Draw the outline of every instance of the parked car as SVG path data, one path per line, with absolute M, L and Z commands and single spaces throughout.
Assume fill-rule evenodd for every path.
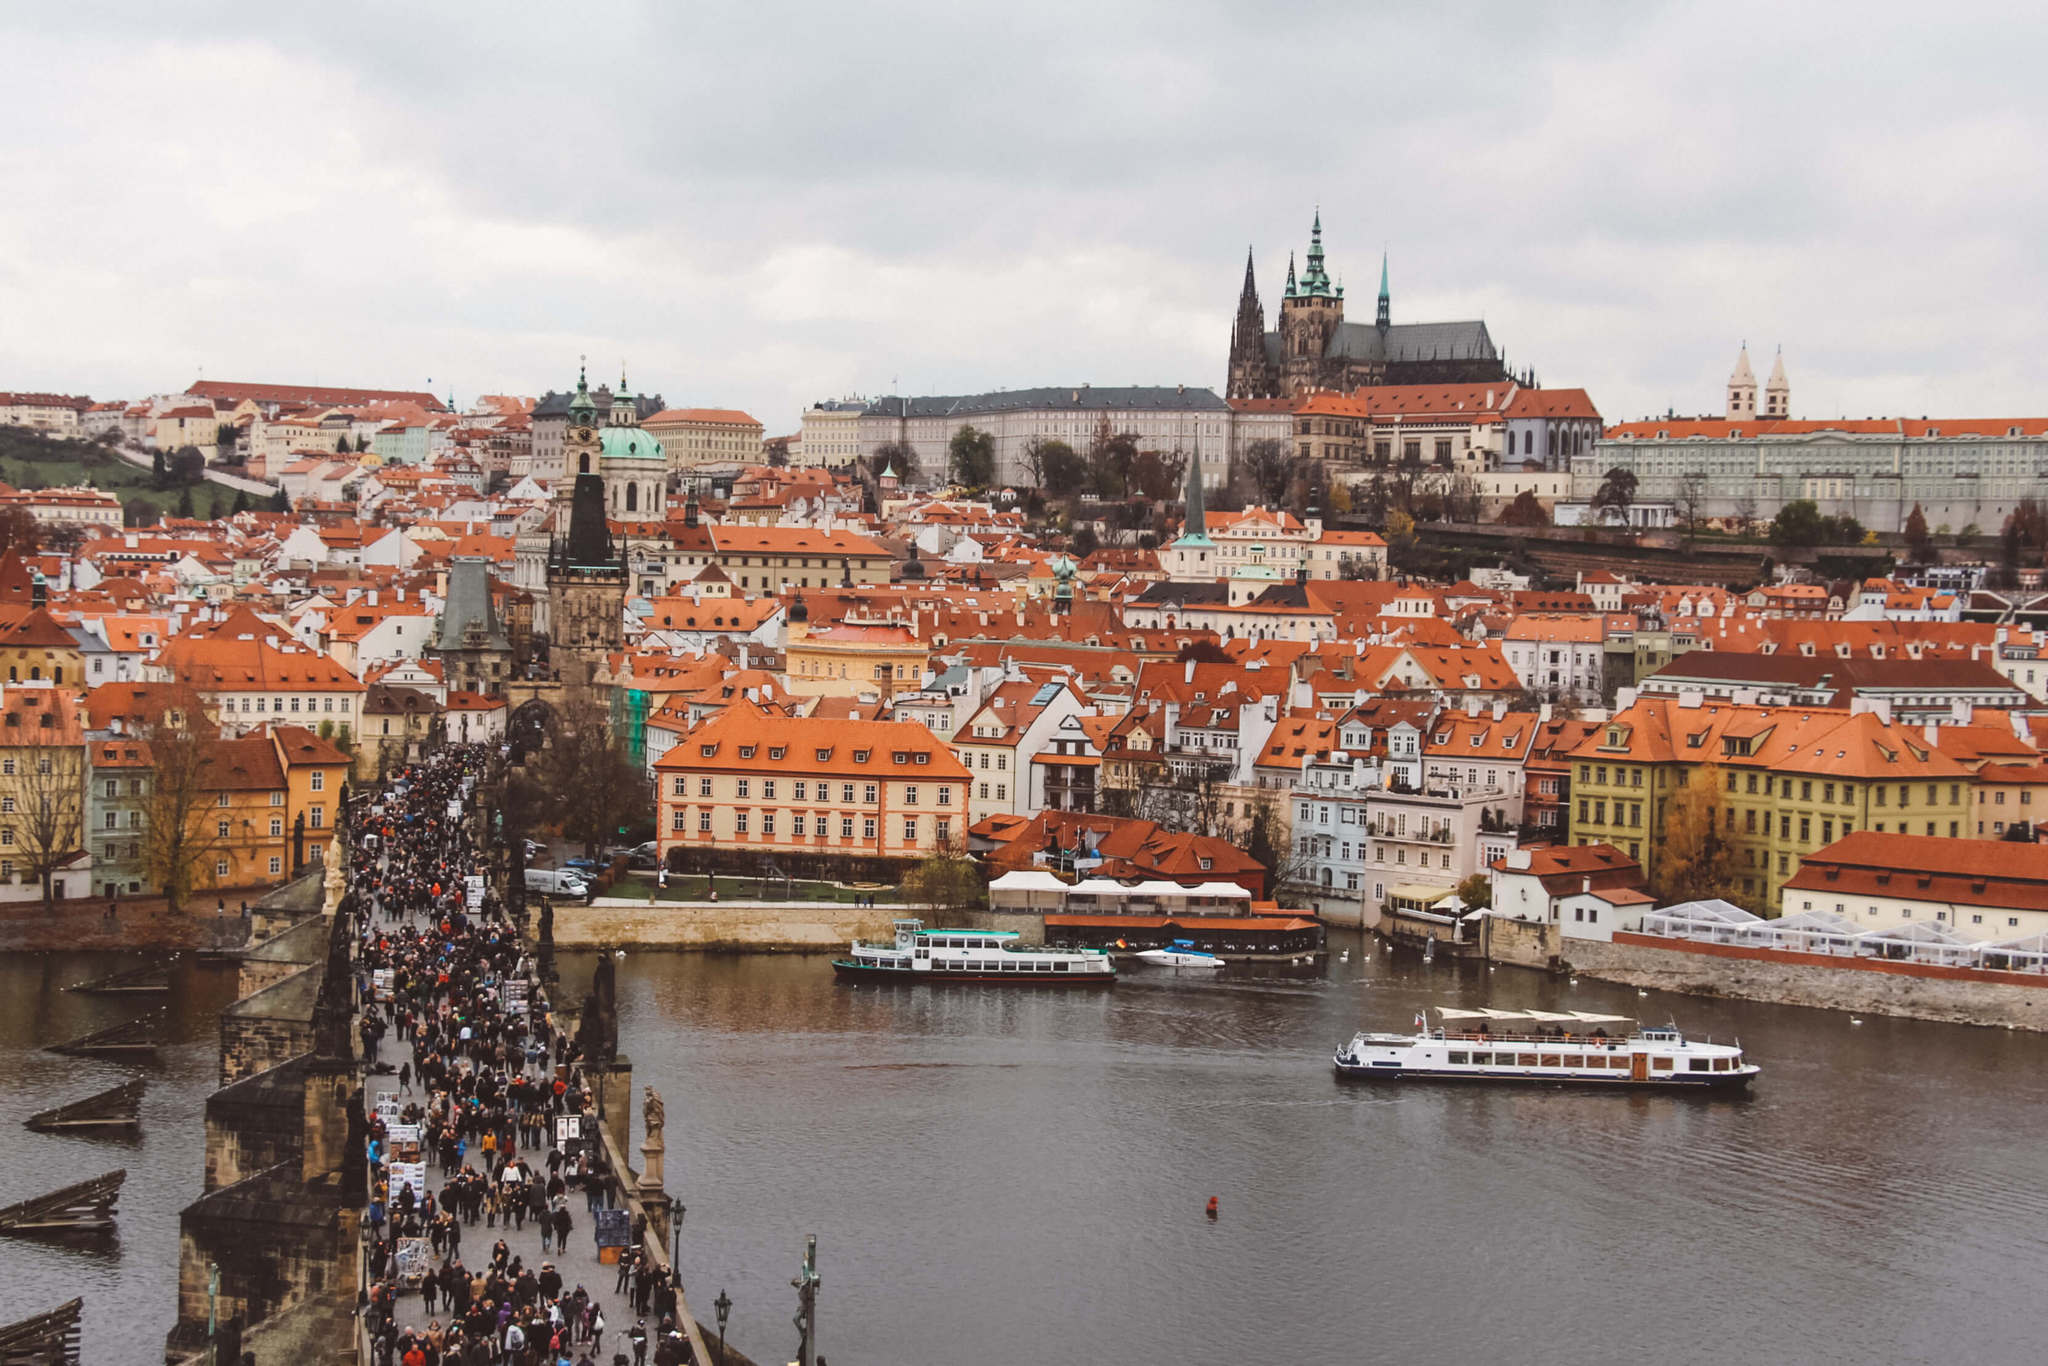
M 572 870 L 560 869 L 528 868 L 523 875 L 527 891 L 553 896 L 580 898 L 588 895 L 589 883 L 579 874 Z
M 603 864 L 599 860 L 581 856 L 575 856 L 562 861 L 562 868 L 572 870 L 593 877 Z
M 544 843 L 530 839 L 523 841 L 525 857 L 529 863 L 549 853 L 547 847 Z
M 658 865 L 657 845 L 653 840 L 630 846 L 614 846 L 604 851 L 603 859 L 607 863 L 619 858 L 625 858 L 628 868 L 652 870 Z

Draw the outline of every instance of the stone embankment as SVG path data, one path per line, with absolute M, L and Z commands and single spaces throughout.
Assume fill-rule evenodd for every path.
M 1499 918 L 1486 922 L 1486 952 L 1492 961 L 1551 971 L 1564 971 L 1646 989 L 1982 1026 L 2048 1031 L 2048 980 L 2030 975 L 1724 945 L 1655 940 L 1622 933 L 1614 943 L 1563 937 L 1558 926 Z
M 1017 931 L 1025 944 L 1043 942 L 1043 917 L 939 910 L 897 903 L 863 907 L 841 902 L 771 901 L 672 902 L 600 897 L 589 907 L 572 901 L 555 904 L 552 942 L 561 950 L 621 947 L 654 950 L 722 952 L 769 951 L 823 953 L 845 950 L 853 939 L 884 940 L 891 938 L 895 918 L 917 918 L 928 924 Z

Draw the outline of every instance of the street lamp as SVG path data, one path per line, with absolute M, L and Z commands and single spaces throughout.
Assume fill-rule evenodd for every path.
M 713 1304 L 719 1332 L 718 1366 L 725 1366 L 726 1360 L 725 1340 L 727 1323 L 732 1306 L 732 1300 L 723 1288 Z

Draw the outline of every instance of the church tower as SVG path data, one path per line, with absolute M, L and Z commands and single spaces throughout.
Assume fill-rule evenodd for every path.
M 665 516 L 667 455 L 661 442 L 640 426 L 639 407 L 622 372 L 620 387 L 614 395 L 600 440 L 599 472 L 604 480 L 606 514 L 614 520 L 654 520 Z
M 1757 416 L 1757 385 L 1744 343 L 1727 387 L 1727 421 L 1751 420 Z
M 1765 387 L 1765 399 L 1763 415 L 1766 419 L 1781 420 L 1789 418 L 1789 382 L 1786 376 L 1782 359 L 1782 348 L 1780 348 L 1774 361 L 1774 365 Z
M 1376 328 L 1381 335 L 1383 341 L 1391 325 L 1390 314 L 1390 298 L 1387 254 L 1383 252 L 1382 272 L 1377 301 Z
M 1266 355 L 1264 314 L 1255 283 L 1252 253 L 1248 247 L 1245 275 L 1231 338 L 1226 395 L 1232 398 L 1268 398 L 1277 396 L 1277 379 Z
M 558 525 L 565 528 L 576 479 L 581 474 L 598 474 L 602 450 L 598 407 L 587 385 L 587 370 L 580 365 L 578 385 L 570 403 L 564 437 L 563 475 L 554 491 Z
M 1319 210 L 1315 217 L 1306 268 L 1296 288 L 1290 263 L 1290 288 L 1282 303 L 1280 327 L 1282 345 L 1281 370 L 1284 392 L 1297 394 L 1323 385 L 1327 367 L 1325 361 L 1331 341 L 1343 319 L 1342 287 L 1333 285 L 1325 268 Z

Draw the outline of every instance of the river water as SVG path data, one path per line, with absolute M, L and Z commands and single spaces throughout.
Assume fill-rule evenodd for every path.
M 232 966 L 205 966 L 187 959 L 173 961 L 173 992 L 167 997 L 99 997 L 65 993 L 62 987 L 146 962 L 162 962 L 162 955 L 70 953 L 0 955 L 0 1206 L 120 1168 L 129 1173 L 119 1201 L 117 1237 L 74 1243 L 0 1238 L 0 1322 L 12 1322 L 84 1295 L 83 1361 L 119 1365 L 161 1362 L 164 1340 L 176 1316 L 178 1212 L 201 1194 L 204 1169 L 203 1105 L 218 1080 L 218 1012 L 233 1000 L 236 975 Z M 29 1114 L 106 1089 L 139 1074 L 150 1079 L 141 1103 L 141 1135 L 117 1139 L 36 1134 L 20 1126 Z M 139 1015 L 161 1004 L 168 1007 L 158 1062 L 141 1067 L 55 1055 L 42 1048 Z
M 795 1273 L 806 1233 L 820 1237 L 822 1348 L 834 1366 L 954 1366 L 965 1362 L 1842 1363 L 2039 1361 L 2038 1297 L 2048 1278 L 2048 1199 L 2039 1182 L 2048 1074 L 2040 1036 L 1661 995 L 1379 952 L 1338 933 L 1327 970 L 1203 979 L 1132 967 L 1113 991 L 844 986 L 820 957 L 632 954 L 620 966 L 623 1049 L 668 1101 L 669 1185 L 687 1204 L 682 1269 L 700 1316 L 722 1287 L 733 1296 L 732 1343 L 764 1363 L 789 1359 Z M 85 1248 L 0 1239 L 0 1322 L 86 1295 L 86 1362 L 153 1364 L 175 1313 L 177 1212 L 200 1192 L 204 1103 L 218 1068 L 215 1016 L 232 995 L 232 971 L 182 964 L 139 1140 L 110 1142 L 32 1135 L 18 1124 L 30 1112 L 120 1081 L 130 1070 L 36 1051 L 144 1008 L 137 1002 L 65 995 L 60 986 L 142 960 L 78 953 L 0 961 L 0 1204 L 125 1165 L 119 1240 Z M 1618 1010 L 1741 1041 L 1766 1071 L 1747 1101 L 1497 1089 L 1373 1089 L 1334 1081 L 1327 1054 L 1359 1026 L 1403 1027 L 1426 1004 Z M 579 995 L 592 959 L 565 959 L 565 995 Z
M 622 1049 L 668 1099 L 669 1187 L 687 1203 L 682 1269 L 699 1315 L 722 1287 L 733 1296 L 733 1343 L 763 1362 L 789 1359 L 794 1275 L 807 1232 L 820 1238 L 822 1348 L 834 1366 L 1034 1362 L 1797 1363 L 2016 1362 L 2042 1359 L 2038 1299 L 2048 1278 L 2048 1197 L 2040 1181 L 2048 1082 L 2040 1036 L 1681 997 L 1382 952 L 1339 934 L 1326 972 L 1203 979 L 1132 967 L 1113 991 L 842 986 L 821 958 L 634 954 L 621 964 Z M 1510 1089 L 1378 1089 L 1334 1080 L 1328 1054 L 1362 1024 L 1399 1028 L 1427 1004 L 1615 1010 L 1742 1042 L 1765 1070 L 1749 1100 Z M 588 961 L 564 965 L 573 987 Z

